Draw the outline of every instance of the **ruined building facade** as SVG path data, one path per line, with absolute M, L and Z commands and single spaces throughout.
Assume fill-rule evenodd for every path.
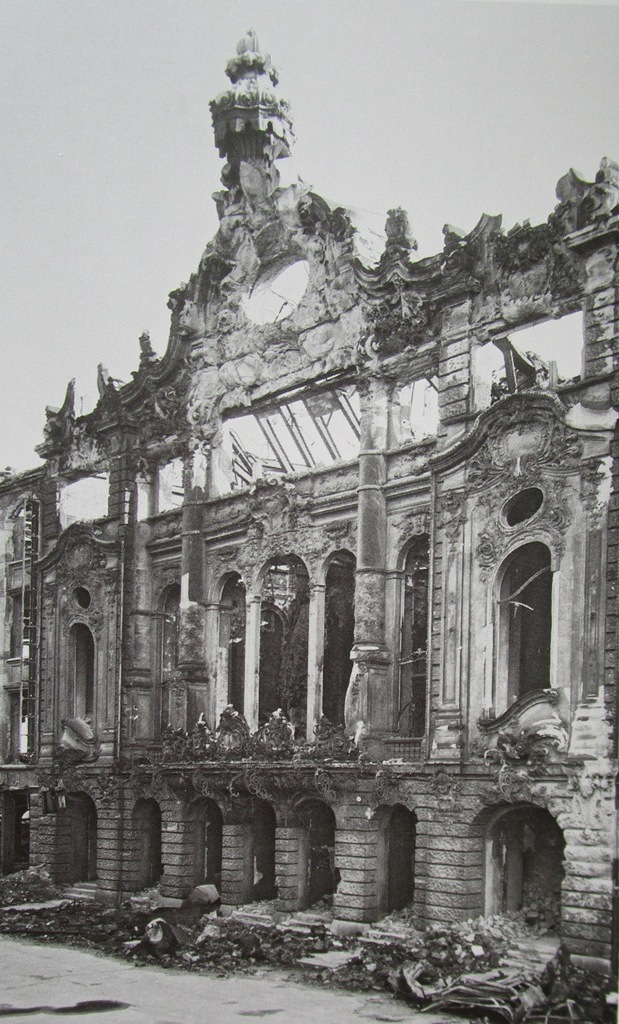
M 558 204 L 544 224 L 503 230 L 500 217 L 484 216 L 469 235 L 447 225 L 443 252 L 420 260 L 404 211 L 390 210 L 380 258 L 368 260 L 355 214 L 327 202 L 305 185 L 280 186 L 278 162 L 288 155 L 292 129 L 272 65 L 249 32 L 226 69 L 231 85 L 211 105 L 217 147 L 225 162 L 216 203 L 221 224 L 190 279 L 170 295 L 171 327 L 167 351 L 159 358 L 144 334 L 134 379 L 120 387 L 99 367 L 99 404 L 87 415 L 75 416 L 72 384 L 60 409 L 48 408 L 41 468 L 0 481 L 5 616 L 1 692 L 2 869 L 10 872 L 28 856 L 60 881 L 90 881 L 108 902 L 155 883 L 166 897 L 183 899 L 199 881 L 216 883 L 226 906 L 272 897 L 289 910 L 332 896 L 336 917 L 364 922 L 411 904 L 420 925 L 524 907 L 529 919 L 556 928 L 574 954 L 610 959 L 614 849 L 614 724 L 617 624 L 619 336 L 619 170 L 605 159 L 594 184 L 569 173 L 558 183 Z M 578 324 L 578 368 L 565 371 L 566 339 Z M 535 340 L 539 326 L 558 331 L 552 359 Z

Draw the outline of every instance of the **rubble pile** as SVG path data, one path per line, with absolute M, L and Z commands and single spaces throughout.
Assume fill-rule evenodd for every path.
M 389 991 L 420 1009 L 463 1013 L 468 1020 L 503 1021 L 507 1024 L 551 1024 L 604 1022 L 606 979 L 575 968 L 562 948 L 554 955 L 548 940 L 534 939 L 519 915 L 506 915 L 417 930 L 409 911 L 393 914 L 372 926 L 352 926 L 332 920 L 332 910 L 325 908 L 287 915 L 277 909 L 276 901 L 253 904 L 223 917 L 220 910 L 195 903 L 173 908 L 159 905 L 156 890 L 139 894 L 117 910 L 60 896 L 44 875 L 25 872 L 0 881 L 0 933 L 96 949 L 134 961 L 228 974 L 255 970 L 259 967 L 294 968 L 296 977 L 312 983 L 360 991 Z
M 17 903 L 41 902 L 53 899 L 61 895 L 62 889 L 52 883 L 50 876 L 43 868 L 33 866 L 25 870 L 0 877 L 0 907 L 8 906 Z

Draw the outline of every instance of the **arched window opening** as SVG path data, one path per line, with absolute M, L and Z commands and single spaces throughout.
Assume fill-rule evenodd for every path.
M 520 697 L 550 686 L 550 654 L 552 619 L 552 579 L 550 551 L 543 543 L 533 542 L 519 548 L 509 556 L 500 589 L 500 650 L 499 669 L 501 677 L 498 681 L 500 687 L 507 683 L 507 706 Z
M 232 704 L 237 711 L 244 713 L 244 676 L 246 613 L 246 588 L 239 574 L 235 574 L 226 581 L 221 595 L 219 626 L 219 643 L 222 672 L 227 684 L 227 703 Z
M 400 696 L 398 730 L 401 735 L 423 738 L 426 727 L 426 689 L 428 638 L 429 547 L 429 539 L 426 534 L 416 539 L 410 548 L 406 558 L 402 588 L 402 605 L 400 655 Z
M 73 663 L 74 716 L 83 719 L 94 717 L 94 682 L 95 660 L 94 640 L 91 631 L 85 624 L 76 623 L 71 628 Z
M 414 897 L 416 833 L 417 820 L 416 815 L 406 807 L 398 804 L 393 807 L 387 827 L 387 912 L 400 910 L 412 904 Z
M 266 801 L 257 800 L 254 807 L 252 827 L 253 835 L 253 880 L 252 897 L 253 901 L 272 899 L 276 895 L 275 874 L 275 854 L 276 818 L 274 810 Z
M 293 555 L 270 564 L 265 577 L 261 594 L 260 659 L 259 674 L 259 721 L 264 722 L 272 712 L 280 708 L 293 724 L 298 735 L 304 733 L 307 710 L 307 676 L 309 608 L 309 577 L 303 562 Z
M 137 890 L 148 888 L 157 884 L 163 872 L 161 853 L 161 812 L 157 801 L 152 798 L 139 798 L 135 805 L 132 816 L 133 825 L 135 886 Z
M 221 883 L 223 821 L 221 810 L 212 799 L 199 799 L 192 804 L 190 810 L 193 844 L 193 885 L 197 886 L 205 883 L 215 885 L 220 891 Z
M 355 558 L 348 551 L 336 553 L 329 566 L 326 578 L 325 601 L 323 680 L 323 715 L 334 724 L 344 724 L 344 703 L 352 666 L 350 655 L 354 639 Z
M 565 872 L 563 867 L 565 840 L 561 829 L 548 810 L 532 806 L 526 806 L 509 810 L 499 818 L 487 832 L 486 914 L 522 911 L 528 924 L 550 930 L 556 930 L 560 922 L 561 910 L 561 887 Z

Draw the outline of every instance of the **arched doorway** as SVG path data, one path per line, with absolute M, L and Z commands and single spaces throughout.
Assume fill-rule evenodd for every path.
M 307 857 L 307 902 L 310 907 L 324 898 L 332 898 L 336 888 L 335 853 L 335 831 L 336 827 L 335 816 L 332 809 L 320 800 L 308 800 L 302 804 L 298 812 L 300 820 L 306 827 L 308 836 Z
M 386 825 L 386 866 L 387 870 L 386 903 L 387 912 L 403 909 L 413 903 L 415 884 L 415 855 L 417 818 L 414 812 L 397 803 L 392 809 Z
M 347 551 L 340 551 L 333 556 L 327 569 L 325 592 L 323 680 L 322 713 L 332 724 L 344 725 L 344 703 L 352 667 L 350 656 L 354 638 L 355 557 Z
M 252 897 L 253 901 L 271 899 L 276 895 L 275 874 L 275 857 L 276 817 L 273 808 L 265 800 L 256 800 L 253 807 L 252 822 L 253 852 L 253 878 Z
M 219 891 L 221 884 L 222 844 L 223 821 L 221 811 L 215 801 L 205 798 L 192 802 L 189 811 L 189 820 L 191 824 L 191 830 L 193 874 L 193 885 L 197 886 L 205 883 L 215 885 Z
M 136 888 L 139 890 L 151 887 L 157 884 L 163 872 L 161 853 L 161 812 L 157 801 L 152 798 L 141 798 L 136 801 L 132 816 L 135 846 L 134 853 L 136 860 Z
M 68 794 L 66 801 L 65 821 L 68 827 L 69 837 L 69 860 L 70 864 L 68 882 L 85 882 L 94 881 L 97 877 L 97 814 L 95 805 L 92 799 L 85 793 Z
M 563 865 L 565 842 L 562 830 L 553 817 L 546 809 L 527 804 L 501 812 L 488 829 L 486 837 L 486 914 L 505 912 L 523 911 L 529 924 L 543 924 L 548 930 L 557 927 L 560 920 L 561 886 L 564 875 Z

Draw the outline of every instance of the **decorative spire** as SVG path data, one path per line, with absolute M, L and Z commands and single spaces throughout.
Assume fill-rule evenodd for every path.
M 227 158 L 231 165 L 237 164 L 242 160 L 263 156 L 266 147 L 271 147 L 271 159 L 288 156 L 293 135 L 288 103 L 277 95 L 275 89 L 278 82 L 277 73 L 268 54 L 261 53 L 255 31 L 251 28 L 241 39 L 237 46 L 237 53 L 227 64 L 226 73 L 232 83 L 231 88 L 217 96 L 210 104 L 215 134 L 215 141 L 221 156 Z

